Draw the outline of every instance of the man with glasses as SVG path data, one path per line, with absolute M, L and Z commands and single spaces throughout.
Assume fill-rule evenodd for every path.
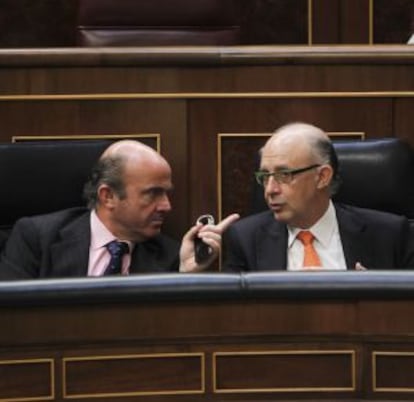
M 264 212 L 244 218 L 230 227 L 225 236 L 225 249 L 224 270 L 233 271 L 327 269 L 331 270 L 404 268 L 414 266 L 414 251 L 410 245 L 409 224 L 406 218 L 387 213 L 343 205 L 335 205 L 331 199 L 338 186 L 338 160 L 333 146 L 329 138 L 320 128 L 304 123 L 292 123 L 278 129 L 267 142 L 261 152 L 260 170 L 255 173 L 256 179 L 263 188 L 269 211 Z

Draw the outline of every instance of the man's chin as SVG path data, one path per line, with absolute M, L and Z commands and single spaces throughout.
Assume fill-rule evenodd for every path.
M 163 225 L 151 225 L 151 227 L 146 230 L 136 234 L 135 238 L 135 242 L 140 242 L 149 240 L 159 235 L 161 231 L 161 226 Z
M 282 211 L 273 211 L 273 214 L 276 220 L 282 223 L 288 223 L 289 221 L 289 217 L 287 213 Z
M 159 234 L 160 234 L 162 227 L 162 223 L 155 223 L 154 225 L 153 223 L 147 232 L 149 236 L 149 237 L 153 237 Z

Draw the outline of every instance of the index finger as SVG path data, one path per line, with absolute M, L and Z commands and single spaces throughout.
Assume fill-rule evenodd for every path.
M 221 231 L 225 231 L 229 226 L 240 218 L 240 215 L 236 213 L 235 213 L 228 216 L 224 219 L 220 221 L 220 222 L 216 224 L 216 228 L 220 230 Z

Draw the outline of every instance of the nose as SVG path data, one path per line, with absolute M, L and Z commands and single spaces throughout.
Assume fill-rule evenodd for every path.
M 163 194 L 163 195 L 160 200 L 158 205 L 159 209 L 163 211 L 168 212 L 172 209 L 171 204 L 168 194 Z
M 268 195 L 279 194 L 281 190 L 280 184 L 275 180 L 273 176 L 269 176 L 267 181 L 264 187 L 265 195 Z

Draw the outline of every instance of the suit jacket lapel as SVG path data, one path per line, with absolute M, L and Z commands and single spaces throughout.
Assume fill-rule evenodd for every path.
M 87 272 L 89 259 L 90 233 L 90 213 L 87 212 L 71 223 L 60 232 L 60 239 L 51 246 L 51 261 L 53 276 L 60 277 L 68 277 L 75 276 L 79 277 L 87 276 Z
M 269 214 L 269 220 L 260 230 L 256 239 L 257 261 L 257 270 L 285 270 L 287 267 L 287 231 L 286 226 L 275 220 L 273 214 Z
M 178 271 L 179 263 L 178 245 L 177 249 L 169 248 L 169 246 L 162 241 L 161 236 L 157 237 L 141 243 L 136 243 L 131 258 L 130 273 L 150 273 L 170 271 Z
M 355 264 L 358 262 L 367 267 L 372 266 L 371 255 L 372 257 L 371 249 L 372 245 L 366 234 L 366 227 L 365 223 L 361 221 L 360 217 L 357 217 L 353 211 L 347 208 L 344 208 L 340 206 L 336 206 L 336 211 L 340 235 L 346 262 L 348 269 L 355 269 Z

